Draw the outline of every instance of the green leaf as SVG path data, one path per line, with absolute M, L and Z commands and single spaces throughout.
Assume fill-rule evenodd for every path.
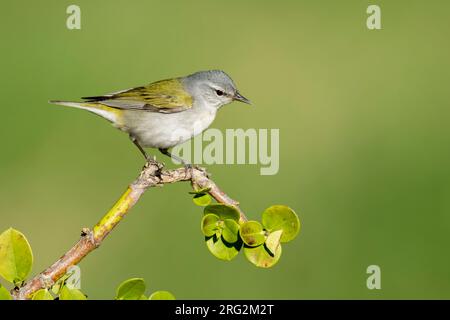
M 206 244 L 209 250 L 213 255 L 219 259 L 229 261 L 233 259 L 239 252 L 243 243 L 239 241 L 233 244 L 226 243 L 222 237 L 218 237 L 215 235 L 206 239 Z
M 173 294 L 167 291 L 155 291 L 149 298 L 149 300 L 175 300 L 175 298 Z
M 222 235 L 225 241 L 229 243 L 233 243 L 237 242 L 238 238 L 239 228 L 239 224 L 235 221 L 231 219 L 227 219 L 223 221 L 223 226 Z
M 0 284 L 0 300 L 12 300 L 12 298 L 8 290 Z
M 75 280 L 74 278 L 75 274 L 75 270 L 70 267 L 64 275 L 56 281 L 56 282 L 50 289 L 55 295 L 59 295 L 59 293 L 63 286 L 67 286 L 70 290 L 71 289 L 77 288 L 75 286 Z
M 274 256 L 277 250 L 280 245 L 280 241 L 283 233 L 283 230 L 278 230 L 269 234 L 265 242 L 266 247 L 271 255 Z
M 141 300 L 148 300 L 148 298 L 144 295 L 143 295 L 138 299 Z
M 144 293 L 145 291 L 146 286 L 144 280 L 141 278 L 132 278 L 125 281 L 120 284 L 117 290 L 116 296 L 115 300 L 139 300 Z
M 203 216 L 201 223 L 201 228 L 204 235 L 208 237 L 212 236 L 217 232 L 219 227 L 218 224 L 220 220 L 220 219 L 217 215 L 213 214 L 207 214 Z
M 39 290 L 33 294 L 32 299 L 33 300 L 54 300 L 53 297 L 47 289 L 41 289 Z
M 2 233 L 0 236 L 0 275 L 9 282 L 16 284 L 25 280 L 31 270 L 33 262 L 33 257 L 30 245 L 24 235 L 20 232 L 11 228 Z
M 222 204 L 213 204 L 206 206 L 204 209 L 204 214 L 215 214 L 221 218 L 222 220 L 231 219 L 236 221 L 237 222 L 239 221 L 240 215 L 239 213 L 234 207 Z
M 203 193 L 199 193 L 194 196 L 193 199 L 194 204 L 195 204 L 199 206 L 206 206 L 210 204 L 211 202 L 211 198 L 209 194 Z
M 86 296 L 79 290 L 77 289 L 69 289 L 68 287 L 64 286 L 63 287 L 60 292 L 59 299 L 62 300 L 87 300 Z
M 50 290 L 56 295 L 59 295 L 60 290 L 62 286 L 62 283 L 58 281 L 58 282 L 53 285 Z
M 262 223 L 265 228 L 266 229 L 271 232 L 278 230 L 283 230 L 283 233 L 281 237 L 281 242 L 288 242 L 296 237 L 300 230 L 300 222 L 298 217 L 294 211 L 290 208 L 286 206 L 282 205 L 275 205 L 268 208 L 263 212 L 262 217 Z
M 191 194 L 195 195 L 199 194 L 203 194 L 207 193 L 212 189 L 209 187 L 207 188 L 202 188 L 197 190 L 191 191 L 188 193 Z
M 261 245 L 257 247 L 245 247 L 244 252 L 247 259 L 257 267 L 265 268 L 269 268 L 277 263 L 281 255 L 282 249 L 281 245 L 276 249 L 275 255 L 271 255 L 267 249 L 265 245 Z
M 265 234 L 262 225 L 257 221 L 248 221 L 244 223 L 243 223 L 240 228 L 240 235 L 244 243 L 249 246 L 258 246 L 264 243 L 265 239 Z

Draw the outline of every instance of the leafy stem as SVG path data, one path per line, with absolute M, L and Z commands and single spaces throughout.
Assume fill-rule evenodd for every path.
M 241 222 L 246 222 L 247 218 L 239 207 L 239 203 L 231 198 L 224 192 L 210 179 L 208 174 L 204 169 L 196 168 L 189 169 L 181 168 L 170 170 L 163 170 L 162 164 L 154 161 L 149 161 L 145 165 L 137 178 L 126 190 L 114 205 L 99 221 L 92 230 L 85 228 L 82 230 L 81 239 L 58 260 L 42 272 L 31 279 L 19 288 L 13 289 L 11 293 L 13 298 L 19 300 L 30 299 L 34 293 L 44 288 L 49 288 L 57 282 L 60 278 L 64 276 L 70 267 L 77 264 L 91 252 L 101 245 L 103 241 L 114 228 L 139 200 L 146 190 L 149 188 L 182 181 L 190 181 L 195 190 L 199 189 L 204 190 L 218 202 L 234 208 L 239 214 Z

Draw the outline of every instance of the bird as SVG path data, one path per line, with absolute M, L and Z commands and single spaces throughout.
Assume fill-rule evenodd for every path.
M 223 106 L 235 101 L 239 101 L 251 105 L 250 100 L 244 97 L 238 90 L 231 77 L 221 70 L 210 70 L 196 72 L 190 75 L 157 81 L 149 84 L 98 96 L 81 97 L 81 102 L 57 100 L 50 100 L 49 103 L 86 110 L 108 120 L 115 127 L 126 133 L 148 162 L 154 160 L 143 148 L 156 148 L 163 154 L 182 163 L 186 167 L 192 167 L 189 162 L 171 153 L 169 149 L 183 143 L 204 131 L 211 125 L 215 118 L 218 110 Z

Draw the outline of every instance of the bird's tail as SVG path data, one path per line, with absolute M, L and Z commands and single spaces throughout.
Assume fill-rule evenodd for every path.
M 91 102 L 78 102 L 68 101 L 54 100 L 50 100 L 49 103 L 70 107 L 86 110 L 98 115 L 113 123 L 118 123 L 121 111 L 120 109 L 113 108 L 99 103 Z

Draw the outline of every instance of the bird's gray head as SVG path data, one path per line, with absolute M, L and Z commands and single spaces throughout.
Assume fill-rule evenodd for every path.
M 225 72 L 218 70 L 213 70 L 209 71 L 201 71 L 190 75 L 182 79 L 183 82 L 186 88 L 194 98 L 203 98 L 208 104 L 218 108 L 235 100 L 250 104 L 250 101 L 239 93 L 233 81 Z

